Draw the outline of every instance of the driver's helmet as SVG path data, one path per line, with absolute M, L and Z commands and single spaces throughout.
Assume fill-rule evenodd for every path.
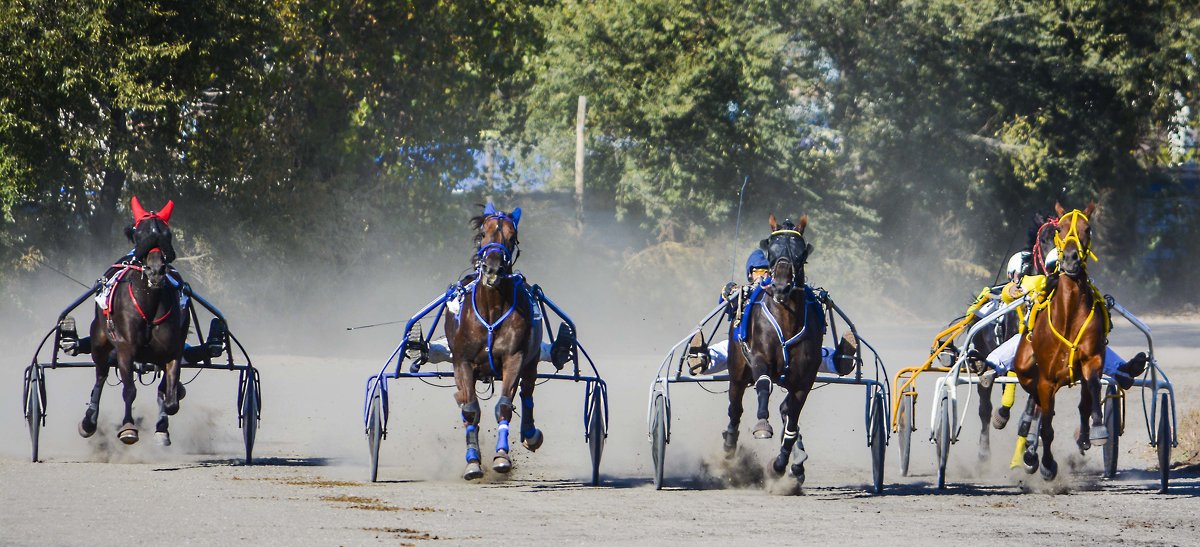
M 755 249 L 749 256 L 746 263 L 746 271 L 747 281 L 753 282 L 764 277 L 767 273 L 770 267 L 766 254 L 762 249 Z
M 1008 262 L 1006 270 L 1010 281 L 1018 281 L 1022 276 L 1030 274 L 1032 270 L 1031 252 L 1026 251 L 1021 251 L 1011 256 Z
M 1045 261 L 1045 268 L 1047 273 L 1054 273 L 1057 268 L 1057 264 L 1059 256 L 1059 252 L 1057 248 L 1052 248 L 1046 256 Z

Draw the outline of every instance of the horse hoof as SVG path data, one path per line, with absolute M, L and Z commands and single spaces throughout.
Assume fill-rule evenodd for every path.
M 494 458 L 492 468 L 495 472 L 505 474 L 511 471 L 512 467 L 512 463 L 505 451 L 502 450 L 497 452 Z
M 160 446 L 171 446 L 171 442 L 170 437 L 168 432 L 156 432 L 155 435 L 157 441 Z
M 763 419 L 758 421 L 752 431 L 752 433 L 755 439 L 769 439 L 773 437 L 773 428 L 767 420 Z
M 1102 446 L 1106 444 L 1109 436 L 1109 433 L 1105 425 L 1101 424 L 1102 425 L 1094 425 L 1090 427 L 1090 443 L 1095 446 Z
M 177 385 L 177 400 L 181 401 L 185 398 L 187 393 L 186 389 L 182 383 Z
M 127 445 L 131 445 L 139 441 L 139 435 L 137 429 L 132 425 L 127 424 L 119 431 L 118 437 L 120 441 Z
M 464 480 L 470 481 L 482 478 L 484 473 L 479 462 L 469 462 L 467 465 L 463 476 Z
M 776 477 L 782 476 L 787 469 L 787 461 L 784 456 L 780 455 L 772 463 L 772 469 Z
M 991 423 L 992 427 L 997 430 L 1003 430 L 1006 426 L 1010 417 L 1010 409 L 1007 407 L 1001 406 L 994 412 Z
M 79 423 L 78 427 L 78 431 L 82 438 L 88 438 L 94 434 L 97 428 L 96 423 L 90 423 L 85 420 Z
M 1024 469 L 1027 474 L 1032 474 L 1039 469 L 1039 462 L 1036 453 L 1026 451 L 1023 458 Z
M 1057 474 L 1057 463 L 1052 461 L 1043 462 L 1041 469 L 1041 474 L 1044 480 L 1049 481 L 1054 480 Z
M 803 464 L 797 464 L 791 466 L 791 473 L 796 479 L 799 485 L 803 485 L 805 481 L 805 469 Z
M 536 451 L 544 443 L 544 435 L 539 429 L 535 429 L 533 434 L 527 437 L 523 435 L 522 444 L 526 449 L 532 452 Z

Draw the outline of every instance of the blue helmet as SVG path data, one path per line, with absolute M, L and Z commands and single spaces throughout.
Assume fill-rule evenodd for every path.
M 749 276 L 753 269 L 769 269 L 770 266 L 765 252 L 761 249 L 756 249 L 748 256 L 746 264 L 746 275 Z

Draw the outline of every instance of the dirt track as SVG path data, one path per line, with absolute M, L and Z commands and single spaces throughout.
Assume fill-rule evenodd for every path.
M 581 423 L 582 386 L 565 383 L 538 388 L 539 425 L 547 432 L 546 446 L 535 455 L 517 447 L 513 475 L 468 485 L 460 481 L 462 438 L 450 392 L 417 384 L 394 388 L 389 438 L 384 442 L 380 483 L 366 483 L 366 444 L 360 418 L 361 385 L 378 361 L 257 356 L 265 394 L 255 467 L 240 466 L 241 441 L 235 414 L 236 376 L 206 371 L 192 385 L 172 428 L 175 446 L 157 447 L 144 424 L 142 442 L 129 448 L 114 442 L 119 390 L 106 388 L 98 437 L 83 440 L 74 433 L 91 380 L 85 371 L 49 371 L 49 416 L 42 443 L 43 463 L 28 463 L 29 442 L 20 412 L 19 358 L 10 359 L 9 387 L 0 393 L 0 431 L 7 439 L 0 452 L 0 544 L 249 543 L 261 544 L 488 543 L 505 540 L 540 543 L 659 543 L 755 541 L 778 543 L 927 544 L 935 540 L 1046 544 L 1101 542 L 1195 544 L 1200 473 L 1177 472 L 1170 494 L 1160 496 L 1137 400 L 1131 399 L 1118 481 L 1099 481 L 1099 450 L 1080 460 L 1070 456 L 1075 394 L 1064 395 L 1055 450 L 1064 471 L 1053 485 L 1006 469 L 1013 429 L 993 435 L 994 458 L 982 468 L 975 464 L 975 420 L 969 421 L 951 453 L 950 488 L 937 492 L 933 452 L 928 443 L 928 397 L 920 399 L 911 477 L 899 477 L 894 441 L 887 454 L 886 495 L 869 496 L 870 461 L 863 434 L 862 389 L 834 385 L 814 393 L 802 417 L 802 431 L 811 456 L 803 495 L 796 495 L 788 482 L 768 479 L 767 484 L 727 487 L 722 477 L 758 475 L 778 441 L 754 441 L 744 434 L 745 465 L 722 472 L 719 432 L 724 424 L 725 397 L 683 387 L 673 392 L 674 436 L 668 448 L 668 489 L 653 490 L 645 428 L 646 390 L 660 356 L 608 352 L 589 345 L 610 384 L 612 419 L 600 487 L 585 486 L 589 470 Z M 1200 340 L 1196 322 L 1155 321 L 1156 352 L 1177 387 L 1181 417 L 1194 406 L 1200 369 L 1190 357 Z M 934 326 L 891 328 L 863 327 L 893 370 L 919 358 Z M 1137 336 L 1127 327 L 1116 332 L 1111 343 L 1124 355 L 1136 351 Z M 137 409 L 149 414 L 151 388 L 142 388 Z M 483 445 L 494 442 L 493 425 L 484 429 Z

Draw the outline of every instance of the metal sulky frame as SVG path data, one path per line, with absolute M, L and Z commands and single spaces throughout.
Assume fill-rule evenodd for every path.
M 227 321 L 219 309 L 197 294 L 185 283 L 182 289 L 189 298 L 187 314 L 192 324 L 188 338 L 210 349 L 198 362 L 180 363 L 180 369 L 213 370 L 237 371 L 239 375 L 237 395 L 237 410 L 239 426 L 242 430 L 245 450 L 245 464 L 253 464 L 252 452 L 262 408 L 259 373 L 239 340 L 229 330 Z M 62 322 L 70 313 L 96 295 L 102 286 L 98 283 L 65 308 L 59 315 L 55 326 L 42 339 L 24 373 L 23 407 L 31 439 L 33 462 L 39 461 L 39 432 L 44 425 L 47 410 L 46 369 L 73 368 L 95 368 L 92 361 L 64 361 L 60 346 Z M 200 305 L 212 318 L 207 336 L 201 329 L 200 316 L 195 304 Z M 155 364 L 135 363 L 135 372 L 140 376 L 147 373 L 156 374 L 161 371 Z M 43 359 L 43 352 L 49 352 L 48 358 Z M 241 358 L 235 358 L 234 347 Z M 49 341 L 51 350 L 45 347 Z
M 925 367 L 945 374 L 937 379 L 932 405 L 930 441 L 936 445 L 938 460 L 938 488 L 945 488 L 949 447 L 957 442 L 974 390 L 968 388 L 966 401 L 959 412 L 958 387 L 976 385 L 980 378 L 964 369 L 972 340 L 977 332 L 1002 319 L 1004 315 L 1028 302 L 1018 300 L 1001 306 L 972 325 L 965 332 L 966 347 L 956 355 L 949 367 Z M 1141 377 L 1134 380 L 1133 388 L 1140 388 L 1144 418 L 1150 446 L 1156 448 L 1160 473 L 1160 492 L 1166 492 L 1169 484 L 1170 450 L 1178 444 L 1174 389 L 1155 357 L 1150 327 L 1109 296 L 1104 296 L 1109 309 L 1125 319 L 1145 336 L 1147 344 L 1148 367 Z M 1103 447 L 1103 473 L 1105 478 L 1114 478 L 1117 473 L 1119 438 L 1125 427 L 1125 390 L 1120 389 L 1110 378 L 1102 377 L 1101 382 L 1105 393 L 1103 411 L 1105 422 L 1111 434 L 1109 440 Z M 910 380 L 896 400 L 900 407 L 898 425 L 901 438 L 906 440 L 915 429 L 912 412 L 915 408 L 915 391 Z M 1018 382 L 1014 376 L 996 377 L 995 383 L 1001 385 Z M 908 461 L 909 442 L 900 442 L 902 463 Z M 1037 428 L 1030 428 L 1029 443 L 1036 443 Z M 962 328 L 946 341 L 956 339 Z
M 387 359 L 379 373 L 369 377 L 366 384 L 363 412 L 364 423 L 370 451 L 370 481 L 377 481 L 381 440 L 386 438 L 390 409 L 388 379 L 453 379 L 453 371 L 421 371 L 421 364 L 412 360 L 407 354 L 409 340 L 414 328 L 426 317 L 433 313 L 432 326 L 421 336 L 426 346 L 432 340 L 449 302 L 455 295 L 453 285 L 446 293 L 431 301 L 406 322 L 401 342 Z M 589 447 L 592 471 L 591 485 L 600 485 L 600 464 L 609 424 L 607 385 L 600 375 L 592 359 L 577 339 L 570 356 L 571 373 L 540 373 L 535 376 L 540 380 L 566 380 L 585 383 L 583 416 L 585 440 Z M 575 323 L 551 300 L 547 297 L 538 285 L 532 285 L 529 290 L 540 308 L 546 335 L 550 343 L 554 342 L 555 331 L 551 326 L 549 311 L 573 333 L 577 333 Z M 581 355 L 590 369 L 591 375 L 585 375 L 580 363 Z M 404 361 L 410 361 L 408 372 L 403 371 Z
M 886 369 L 876 349 L 860 335 L 853 323 L 823 290 L 817 289 L 818 295 L 822 293 L 832 339 L 838 341 L 837 318 L 858 338 L 860 346 L 854 372 L 846 377 L 819 374 L 814 384 L 860 385 L 865 387 L 864 416 L 867 444 L 872 456 L 872 491 L 876 494 L 882 493 L 884 484 L 884 463 L 886 447 L 890 440 L 888 406 L 885 401 L 890 400 L 890 386 Z M 726 306 L 723 302 L 709 312 L 693 330 L 671 348 L 657 370 L 656 376 L 650 387 L 647 415 L 648 434 L 654 466 L 654 486 L 660 490 L 664 484 L 665 450 L 671 439 L 671 414 L 670 391 L 671 385 L 685 383 L 700 384 L 729 381 L 729 374 L 705 375 L 691 375 L 685 368 L 686 352 L 683 348 L 697 332 L 710 331 L 706 339 L 710 340 L 727 325 Z M 874 369 L 873 378 L 864 374 L 863 347 L 872 353 Z

